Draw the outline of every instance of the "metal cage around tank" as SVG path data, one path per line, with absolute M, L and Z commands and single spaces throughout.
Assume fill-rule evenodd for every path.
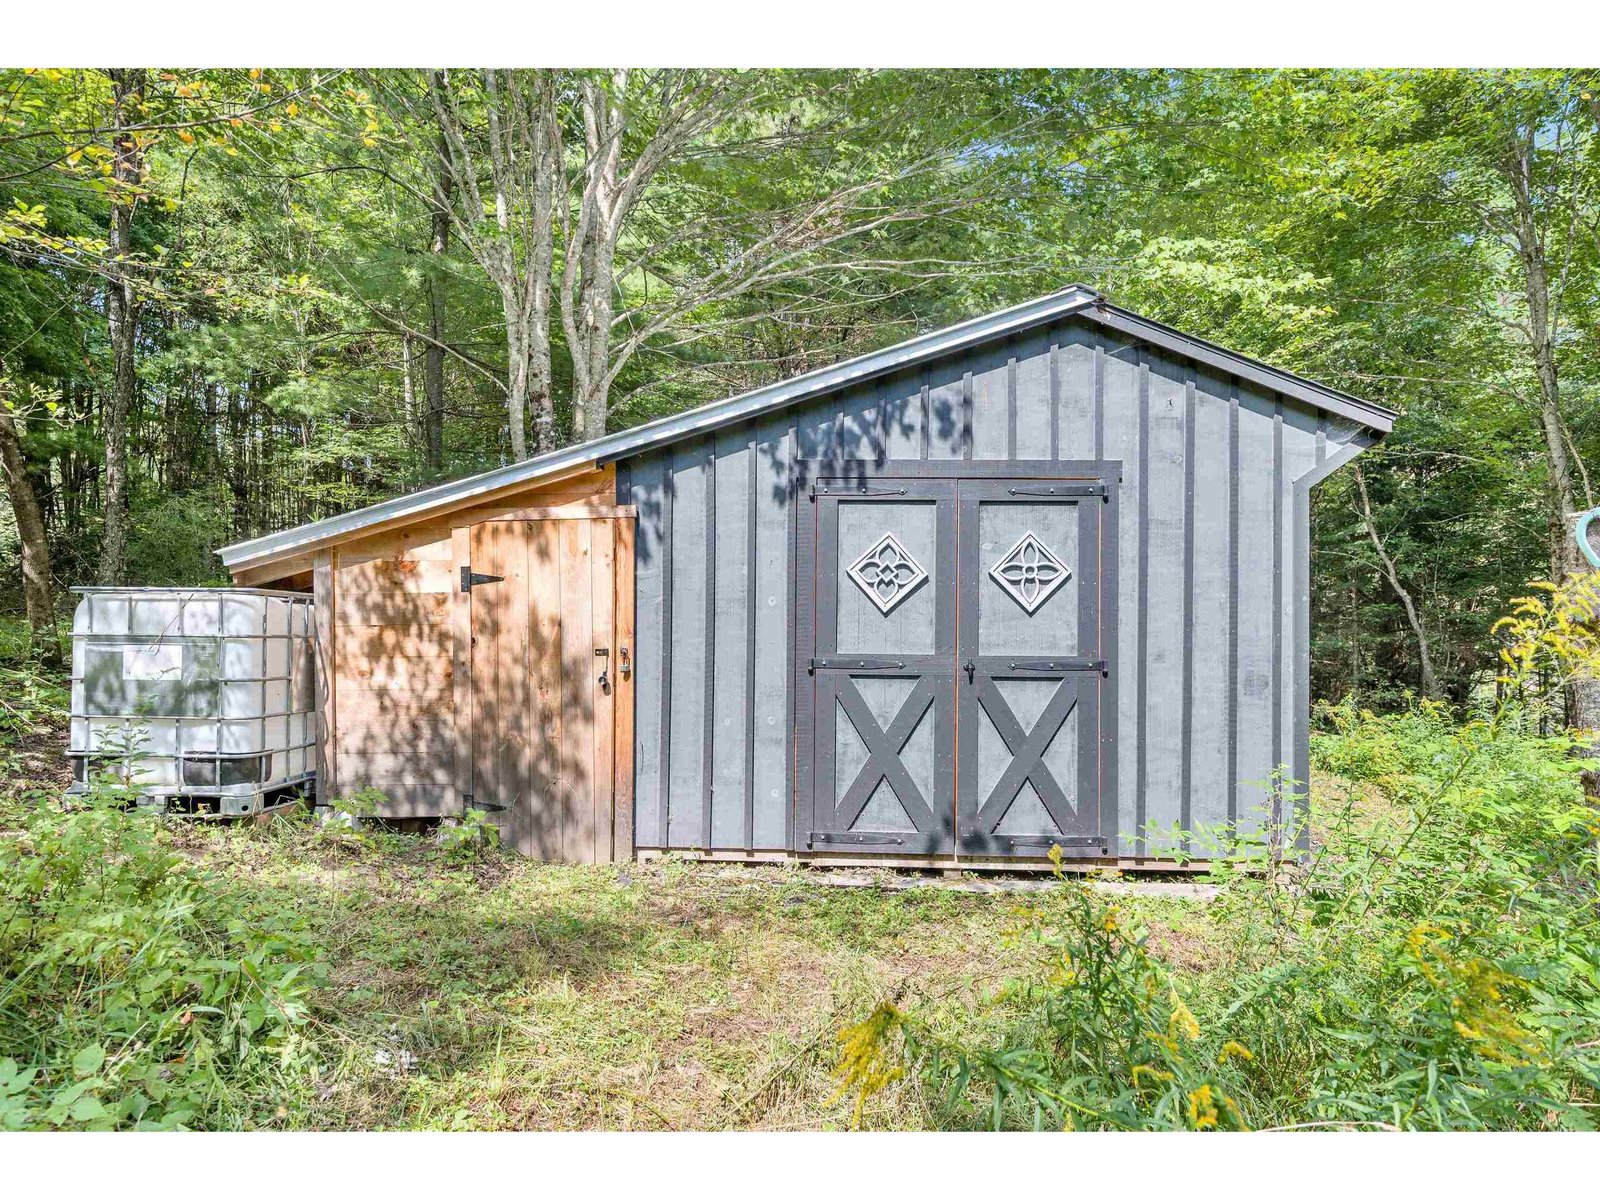
M 80 598 L 74 615 L 70 740 L 75 792 L 83 792 L 107 772 L 136 790 L 142 803 L 186 811 L 246 815 L 314 789 L 317 733 L 313 601 L 306 593 L 250 588 L 82 588 L 73 589 Z

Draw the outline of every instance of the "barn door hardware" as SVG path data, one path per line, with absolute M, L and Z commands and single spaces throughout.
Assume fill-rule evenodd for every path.
M 473 572 L 469 566 L 461 566 L 460 571 L 460 591 L 464 593 L 471 591 L 474 586 L 503 581 L 503 576 L 493 575 Z
M 594 655 L 605 661 L 598 679 L 598 684 L 602 692 L 606 692 L 609 688 L 609 648 L 602 647 L 594 649 Z
M 809 836 L 808 845 L 819 843 L 835 843 L 865 845 L 905 845 L 905 838 L 899 835 L 878 833 L 824 831 L 812 831 Z
M 822 657 L 810 659 L 809 670 L 813 673 L 819 669 L 862 670 L 899 670 L 905 667 L 905 662 L 886 659 L 866 658 L 842 658 Z
M 1013 846 L 1060 846 L 1064 849 L 1073 848 L 1105 848 L 1108 839 L 1098 836 L 1004 835 L 991 835 L 998 841 L 1005 842 Z
M 473 793 L 467 792 L 462 794 L 463 805 L 465 809 L 470 809 L 486 813 L 504 812 L 507 808 L 506 804 L 487 801 L 479 801 Z
M 903 487 L 878 487 L 863 484 L 859 485 L 829 485 L 813 486 L 809 495 L 813 500 L 819 495 L 845 494 L 860 495 L 906 495 L 907 489 Z
M 1008 663 L 1006 668 L 1011 671 L 1034 671 L 1051 672 L 1092 670 L 1104 675 L 1108 673 L 1108 661 L 1101 659 L 1067 658 L 1054 660 L 1046 659 L 1021 660 Z
M 629 648 L 625 646 L 619 648 L 620 663 L 619 664 L 619 675 L 625 680 L 630 677 L 632 669 Z
M 1008 493 L 1013 496 L 1034 497 L 1064 497 L 1069 498 L 1095 496 L 1105 497 L 1107 493 L 1106 484 L 1099 482 L 1092 483 L 1074 483 L 1027 487 L 1008 487 Z

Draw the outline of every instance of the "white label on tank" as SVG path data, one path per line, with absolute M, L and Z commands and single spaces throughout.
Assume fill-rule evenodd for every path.
M 124 647 L 123 652 L 122 678 L 130 680 L 174 680 L 181 677 L 183 662 L 183 648 L 181 644 L 162 644 L 143 647 Z

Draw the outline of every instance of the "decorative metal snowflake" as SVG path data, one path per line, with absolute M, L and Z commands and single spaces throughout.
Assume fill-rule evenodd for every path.
M 1031 615 L 1059 588 L 1072 576 L 1064 563 L 1030 531 L 1025 533 L 989 572 L 994 581 L 1027 612 Z
M 849 576 L 872 601 L 881 612 L 887 614 L 927 578 L 927 573 L 892 533 L 886 533 L 846 571 Z

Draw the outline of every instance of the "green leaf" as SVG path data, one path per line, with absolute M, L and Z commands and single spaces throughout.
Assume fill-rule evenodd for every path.
M 79 1079 L 95 1074 L 103 1064 L 106 1056 L 103 1045 L 95 1043 L 81 1048 L 72 1060 L 72 1069 Z
M 84 1096 L 77 1100 L 69 1111 L 72 1118 L 79 1121 L 88 1121 L 107 1116 L 108 1112 L 98 1099 L 92 1096 Z

